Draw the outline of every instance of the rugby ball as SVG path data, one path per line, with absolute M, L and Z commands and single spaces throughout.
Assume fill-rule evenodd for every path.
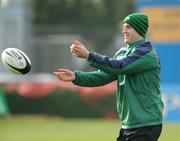
M 19 49 L 15 48 L 8 48 L 4 50 L 3 51 L 1 55 L 2 59 L 2 61 L 3 63 L 6 68 L 12 72 L 16 74 L 25 74 L 29 72 L 31 68 L 31 62 L 29 58 L 24 52 Z

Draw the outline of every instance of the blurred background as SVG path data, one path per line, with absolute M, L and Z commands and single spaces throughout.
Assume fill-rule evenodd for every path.
M 77 70 L 90 71 L 94 70 L 85 61 L 76 58 L 71 55 L 69 47 L 76 39 L 83 42 L 89 49 L 112 57 L 120 47 L 124 46 L 121 30 L 121 21 L 129 14 L 136 12 L 143 12 L 149 16 L 150 24 L 148 38 L 154 45 L 161 61 L 161 85 L 162 97 L 165 105 L 164 116 L 164 129 L 159 141 L 180 140 L 180 135 L 175 132 L 180 133 L 180 36 L 180 0 L 0 0 L 0 52 L 9 47 L 14 47 L 23 50 L 30 58 L 32 65 L 31 72 L 26 75 L 17 75 L 10 73 L 0 62 L 0 141 L 7 141 L 36 140 L 40 141 L 59 140 L 68 141 L 72 140 L 84 141 L 115 140 L 121 126 L 116 111 L 115 95 L 116 93 L 116 82 L 114 82 L 102 87 L 93 88 L 81 87 L 76 86 L 71 83 L 64 83 L 57 80 L 52 73 L 59 68 L 67 68 L 73 70 Z

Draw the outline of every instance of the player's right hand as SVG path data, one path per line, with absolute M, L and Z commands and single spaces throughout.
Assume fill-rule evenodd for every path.
M 58 70 L 54 72 L 54 75 L 60 80 L 66 82 L 70 82 L 76 79 L 76 77 L 73 71 L 66 69 L 58 69 Z

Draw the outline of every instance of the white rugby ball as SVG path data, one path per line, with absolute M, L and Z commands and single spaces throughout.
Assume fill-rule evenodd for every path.
M 3 51 L 1 57 L 2 57 L 2 61 L 5 67 L 12 72 L 16 74 L 25 74 L 29 72 L 31 68 L 31 62 L 29 58 L 24 52 L 19 49 L 15 48 L 8 48 L 4 50 Z

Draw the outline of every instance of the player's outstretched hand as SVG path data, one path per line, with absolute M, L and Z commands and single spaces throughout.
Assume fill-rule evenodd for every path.
M 73 71 L 66 69 L 58 69 L 58 71 L 54 72 L 54 76 L 55 74 L 56 76 L 59 80 L 61 80 L 65 82 L 70 82 L 76 79 L 76 77 Z
M 80 58 L 88 59 L 89 55 L 89 52 L 85 46 L 80 42 L 76 40 L 75 41 L 70 47 L 72 55 L 76 56 Z

